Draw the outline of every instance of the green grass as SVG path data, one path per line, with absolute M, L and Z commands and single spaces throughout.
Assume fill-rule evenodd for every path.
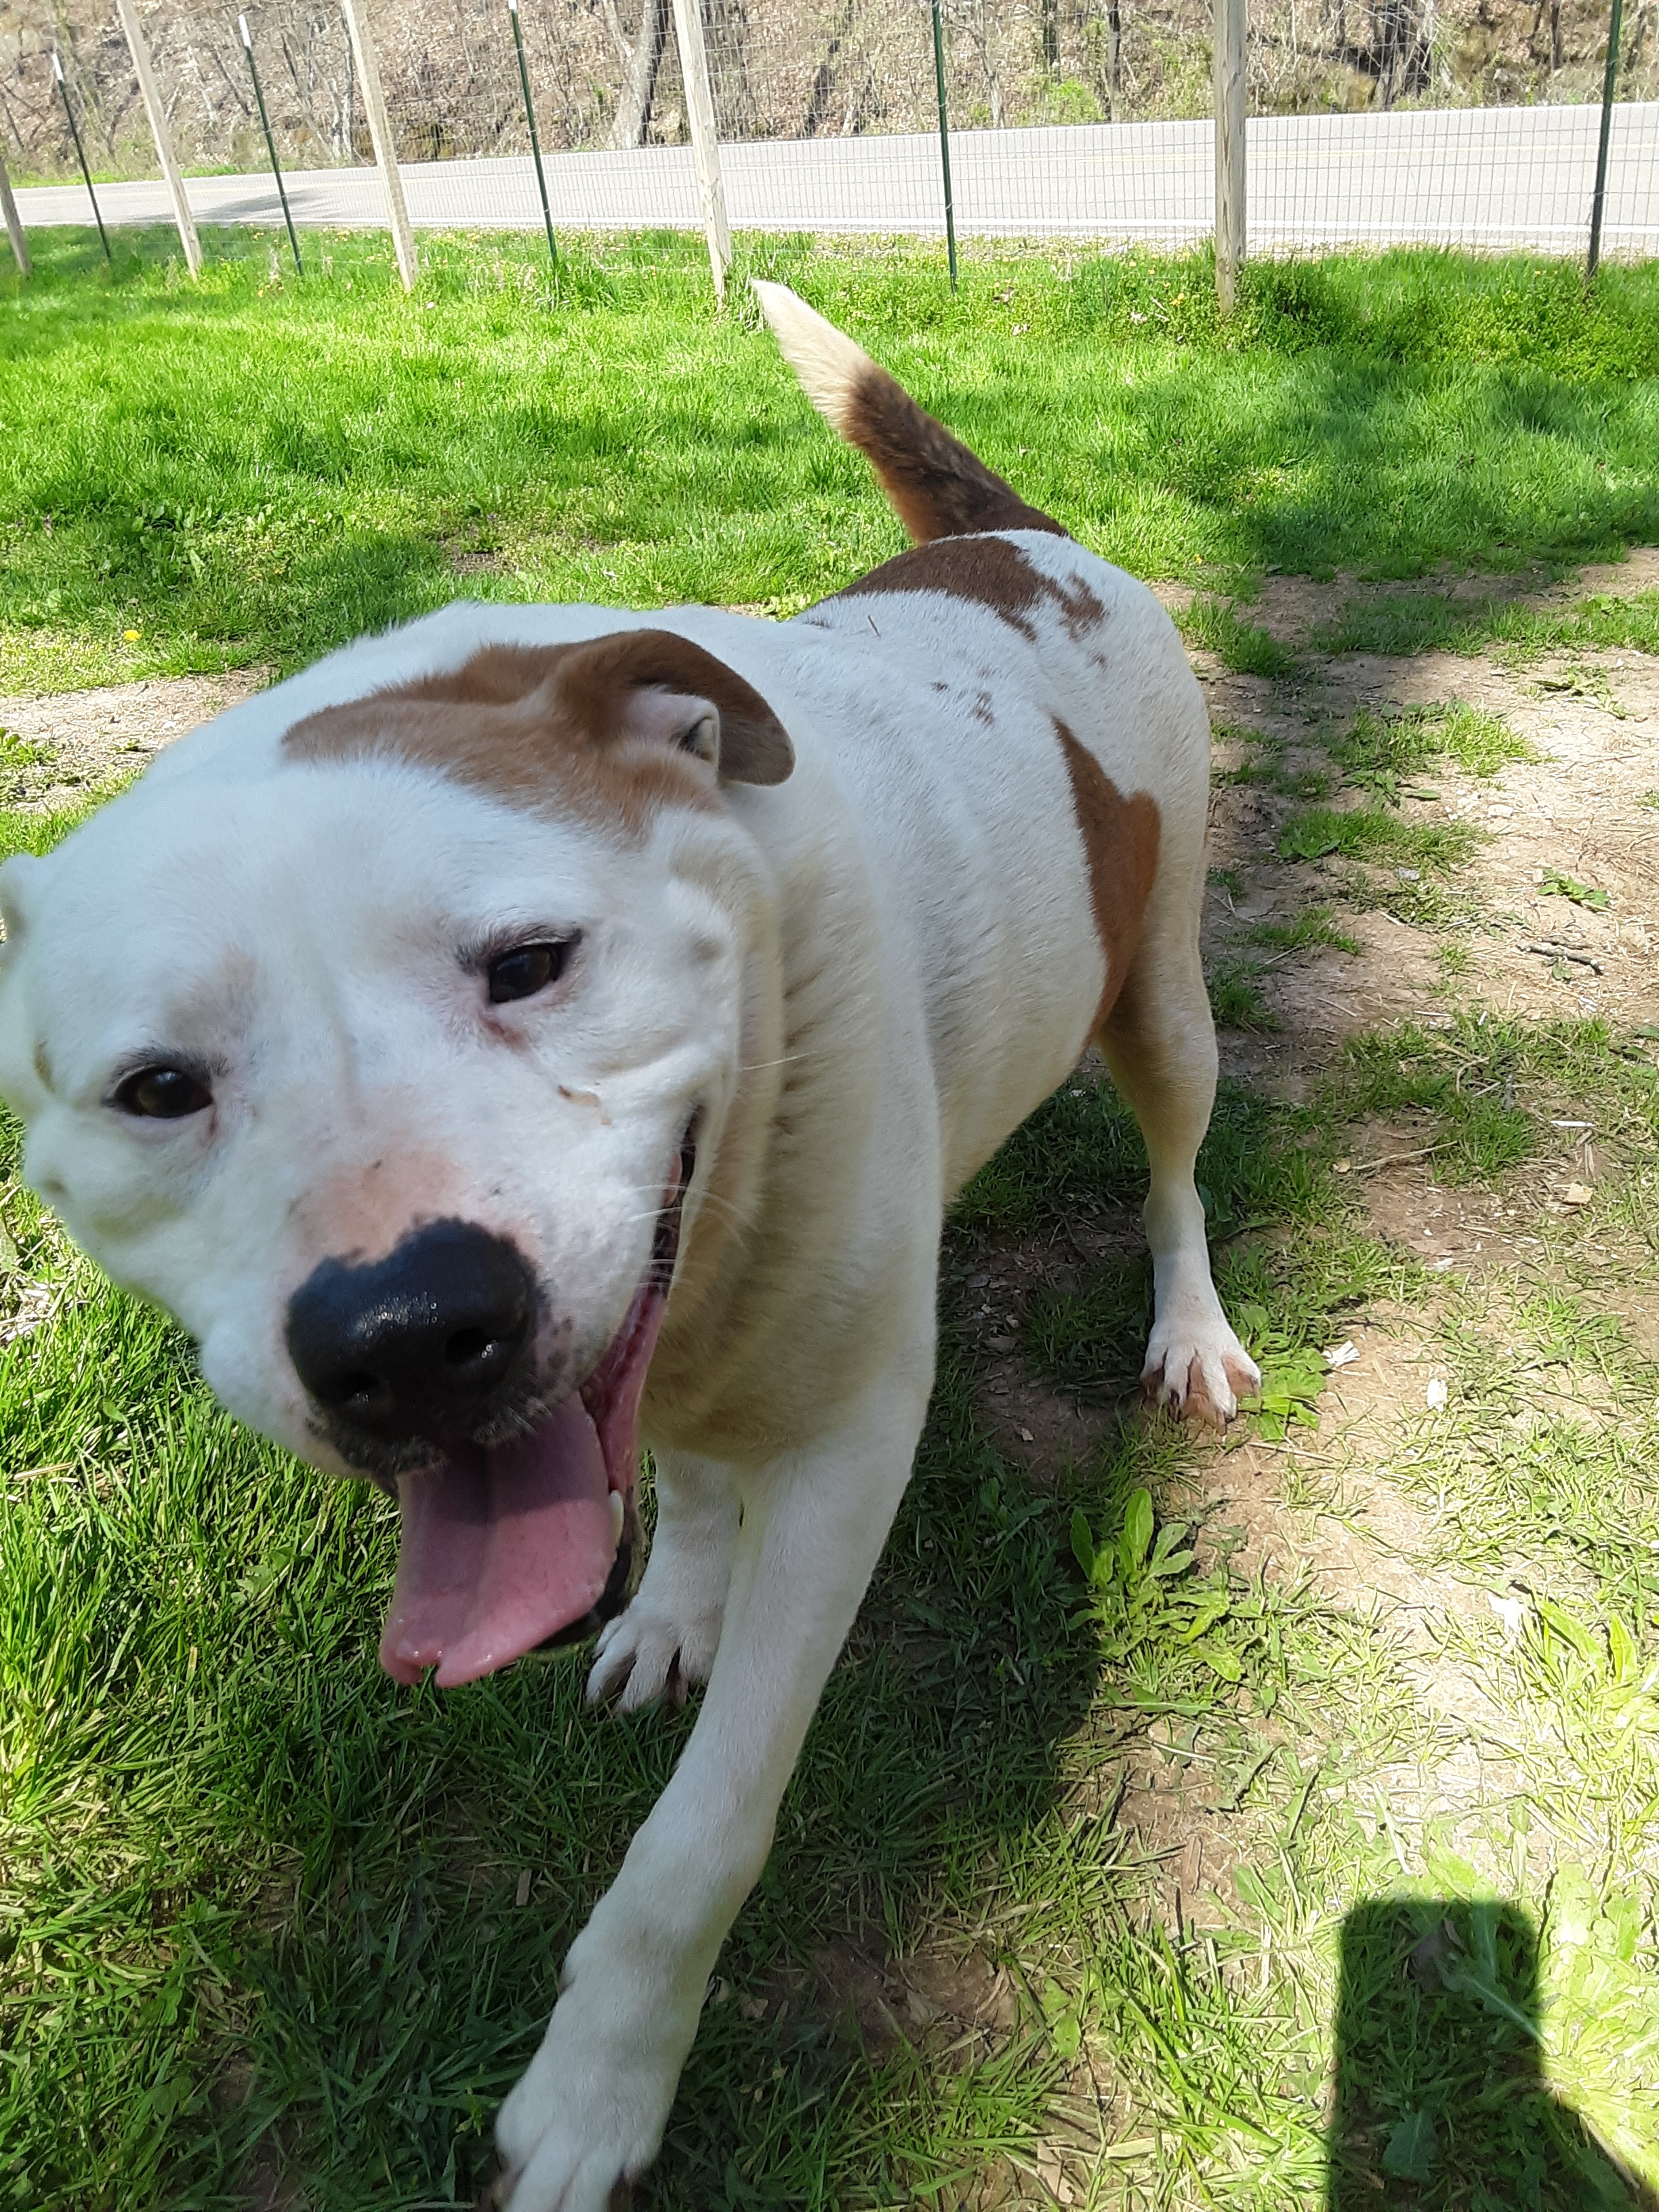
M 1659 1254 L 1659 1074 L 1643 1030 L 1502 1019 L 1479 1010 L 1354 1036 L 1298 1101 L 1224 1084 L 1199 1168 L 1220 1289 L 1264 1371 L 1263 1401 L 1220 1449 L 1131 1409 L 1149 1304 L 1140 1137 L 1108 1085 L 1074 1077 L 975 1179 L 946 1233 L 940 1378 L 915 1480 L 787 1798 L 769 1865 L 728 1943 L 644 2207 L 785 2210 L 1048 2203 L 1055 2160 L 1090 2211 L 1579 2212 L 1630 2203 L 1613 2160 L 1659 2185 L 1659 1375 L 1610 1309 Z M 311 1476 L 216 1410 L 173 1328 L 102 1284 L 21 1188 L 11 1132 L 0 1160 L 0 1324 L 36 1322 L 0 1351 L 0 2203 L 87 2212 L 225 2212 L 281 2195 L 305 2212 L 467 2205 L 488 2173 L 491 2113 L 539 2035 L 561 1956 L 672 1767 L 693 1715 L 593 1716 L 571 1659 L 445 1693 L 399 1692 L 374 1663 L 392 1556 L 386 1502 Z M 470 553 L 466 589 L 629 599 L 693 592 L 791 606 L 898 543 L 859 465 L 818 431 L 745 315 L 714 318 L 693 247 L 656 240 L 578 253 L 556 288 L 519 245 L 433 243 L 430 285 L 406 307 L 372 241 L 329 241 L 332 271 L 261 295 L 258 251 L 189 289 L 151 239 L 108 280 L 59 234 L 40 286 L 9 301 L 27 361 L 64 380 L 61 425 L 14 357 L 0 366 L 7 670 L 43 680 L 259 658 L 286 666 L 367 622 L 437 602 Z M 859 255 L 757 248 L 891 361 L 1027 489 L 1130 564 L 1245 586 L 1261 567 L 1455 558 L 1486 528 L 1499 558 L 1577 559 L 1597 531 L 1650 531 L 1653 275 L 1609 270 L 1588 302 L 1573 272 L 1425 256 L 1254 270 L 1237 325 L 1216 328 L 1200 263 L 970 257 L 954 305 L 927 252 Z M 1523 752 L 1500 720 L 1453 704 L 1360 718 L 1297 749 L 1258 736 L 1240 775 L 1287 801 L 1290 845 L 1320 847 L 1336 895 L 1436 922 L 1462 907 L 1472 831 L 1409 818 L 1401 803 L 1444 766 L 1483 777 Z M 1437 1179 L 1500 1199 L 1538 1255 L 1480 1279 L 1436 1274 L 1367 1218 L 1362 1174 L 1382 1121 Z M 1016 1338 L 1026 1385 L 1079 1410 L 1030 1480 L 972 1354 L 973 1285 L 1030 1267 Z M 1267 1021 L 1269 969 L 1318 946 L 1358 951 L 1330 902 L 1240 928 L 1216 965 L 1220 1012 Z M 1362 1418 L 1345 1428 L 1326 1357 L 1351 1332 L 1393 1365 Z M 1558 1120 L 1595 1123 L 1595 1197 L 1567 1218 L 1543 1203 L 1577 1158 Z M 1200 620 L 1235 666 L 1271 647 L 1246 604 Z M 53 816 L 0 814 L 0 851 L 46 849 L 94 800 Z M 938 1990 L 995 1974 L 1001 2000 L 963 2025 Z
M 110 793 L 100 791 L 83 795 L 70 806 L 50 811 L 0 808 L 0 861 L 19 853 L 43 855 L 89 816 Z
M 1349 727 L 1329 743 L 1328 751 L 1352 784 L 1396 800 L 1403 786 L 1448 759 L 1462 769 L 1484 779 L 1492 777 L 1508 762 L 1537 758 L 1534 750 L 1508 726 L 1500 714 L 1458 701 L 1385 711 L 1361 709 Z
M 1316 806 L 1298 810 L 1284 823 L 1278 842 L 1282 858 L 1315 860 L 1334 856 L 1379 866 L 1408 866 L 1449 877 L 1474 851 L 1480 833 L 1468 823 L 1428 823 L 1405 819 L 1382 805 L 1352 807 Z
M 1350 1039 L 1321 1089 L 1322 1103 L 1350 1121 L 1368 1115 L 1422 1115 L 1434 1132 L 1437 1171 L 1450 1180 L 1491 1182 L 1551 1143 L 1549 1121 L 1576 1119 L 1587 1101 L 1595 1100 L 1598 1141 L 1627 1149 L 1634 1166 L 1659 1146 L 1659 1076 L 1635 1046 L 1624 1045 L 1601 1020 L 1519 1023 L 1463 1011 L 1443 1030 L 1409 1024 Z
M 187 282 L 163 233 L 119 234 L 114 271 L 105 272 L 94 237 L 49 231 L 29 285 L 0 273 L 9 341 L 0 373 L 0 651 L 13 689 L 263 662 L 287 671 L 368 627 L 425 611 L 459 593 L 657 605 L 680 598 L 795 607 L 898 549 L 902 533 L 859 462 L 812 418 L 745 299 L 749 269 L 791 280 L 871 347 L 1027 495 L 1132 571 L 1205 585 L 1212 611 L 1188 617 L 1240 666 L 1282 667 L 1284 650 L 1214 598 L 1272 568 L 1418 574 L 1437 566 L 1571 565 L 1654 538 L 1659 512 L 1659 269 L 1607 270 L 1589 297 L 1568 265 L 1409 253 L 1249 269 L 1240 315 L 1220 326 L 1203 258 L 973 255 L 954 299 L 932 248 L 839 249 L 805 240 L 745 240 L 732 313 L 715 314 L 696 241 L 661 236 L 571 245 L 556 278 L 530 239 L 428 238 L 421 285 L 405 301 L 382 241 L 319 235 L 304 282 L 270 281 L 266 240 L 216 233 L 201 284 Z
M 1279 824 L 1275 845 L 1279 859 L 1328 864 L 1350 905 L 1380 907 L 1409 925 L 1437 929 L 1470 925 L 1477 917 L 1479 902 L 1455 882 L 1484 835 L 1470 822 L 1415 819 L 1400 811 L 1406 798 L 1435 800 L 1440 794 L 1421 782 L 1431 770 L 1449 762 L 1468 774 L 1489 779 L 1508 761 L 1537 757 L 1498 714 L 1461 702 L 1442 702 L 1381 712 L 1363 708 L 1346 727 L 1319 740 L 1340 787 L 1334 802 L 1294 808 Z M 1329 788 L 1319 771 L 1273 769 L 1257 776 L 1284 794 Z M 1289 945 L 1297 930 L 1316 930 L 1316 922 L 1299 918 L 1294 923 L 1250 933 L 1255 941 Z M 1239 963 L 1221 958 L 1212 970 L 1224 988 L 1237 988 Z
M 1252 942 L 1289 953 L 1313 947 L 1335 949 L 1357 957 L 1363 949 L 1358 940 L 1336 925 L 1330 907 L 1316 905 L 1301 908 L 1289 923 L 1267 923 L 1254 925 L 1248 933 Z
M 1278 679 L 1288 674 L 1296 667 L 1295 654 L 1263 629 L 1245 621 L 1232 603 L 1209 596 L 1200 596 L 1176 617 L 1178 626 L 1188 643 L 1216 653 L 1230 671 Z
M 1531 608 L 1492 598 L 1474 602 L 1438 594 L 1413 594 L 1352 601 L 1334 623 L 1316 628 L 1310 641 L 1325 652 L 1408 654 L 1432 649 L 1469 654 L 1503 646 L 1522 659 L 1577 648 L 1626 649 L 1652 653 L 1659 651 L 1659 592 L 1599 593 L 1560 610 Z

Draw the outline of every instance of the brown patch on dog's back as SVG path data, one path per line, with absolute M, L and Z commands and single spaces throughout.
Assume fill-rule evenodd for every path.
M 969 533 L 1020 529 L 1069 536 L 1062 525 L 1025 502 L 1014 489 L 920 406 L 887 372 L 872 365 L 847 404 L 840 425 L 843 435 L 869 458 L 890 499 L 912 537 L 921 543 Z
M 1103 607 L 1097 593 L 1080 578 L 1066 585 L 1042 573 L 1021 549 L 1002 536 L 943 538 L 905 551 L 845 587 L 836 597 L 842 599 L 888 592 L 935 592 L 987 606 L 1031 642 L 1036 637 L 1034 611 L 1047 604 L 1057 607 L 1069 633 L 1075 638 L 1103 617 Z
M 459 666 L 313 714 L 287 732 L 283 750 L 301 763 L 376 755 L 431 769 L 498 797 L 541 811 L 550 808 L 638 836 L 665 806 L 714 811 L 720 805 L 714 776 L 701 757 L 629 726 L 629 695 L 646 690 L 708 699 L 720 714 L 720 779 L 775 783 L 789 773 L 793 750 L 770 707 L 742 677 L 690 641 L 665 631 L 632 629 L 578 643 L 544 647 L 487 646 Z
M 1096 759 L 1062 720 L 1054 716 L 1054 725 L 1066 762 L 1088 868 L 1095 925 L 1107 969 L 1102 998 L 1091 1027 L 1091 1036 L 1105 1021 L 1133 964 L 1139 943 L 1146 907 L 1156 877 L 1161 834 L 1161 817 L 1156 802 L 1144 792 L 1124 798 Z

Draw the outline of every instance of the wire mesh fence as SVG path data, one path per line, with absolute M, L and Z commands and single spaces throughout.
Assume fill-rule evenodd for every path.
M 1594 191 L 1610 0 L 1251 0 L 1246 48 L 1248 236 L 1251 252 L 1407 242 L 1583 252 Z M 1058 237 L 1178 246 L 1207 238 L 1215 219 L 1211 0 L 942 0 L 940 50 L 957 231 L 966 236 Z M 938 235 L 945 219 L 931 0 L 679 0 L 700 9 L 727 216 L 736 229 Z M 553 223 L 577 228 L 698 228 L 703 223 L 673 0 L 520 0 L 520 20 Z M 539 227 L 543 219 L 507 0 L 359 0 L 415 226 Z M 0 0 L 0 149 L 24 193 L 26 221 L 86 219 L 50 57 L 58 51 L 94 173 L 118 183 L 101 196 L 115 220 L 167 219 L 144 196 L 158 167 L 125 40 L 106 0 Z M 386 221 L 360 76 L 337 0 L 257 0 L 246 11 L 278 154 L 300 222 L 365 225 Z M 236 8 L 222 0 L 134 0 L 198 220 L 281 222 Z M 1603 252 L 1628 257 L 1659 252 L 1659 0 L 1627 0 L 1608 149 Z

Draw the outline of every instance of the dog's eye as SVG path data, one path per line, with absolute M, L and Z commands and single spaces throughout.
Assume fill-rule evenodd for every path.
M 490 960 L 487 971 L 489 994 L 491 1003 L 501 1003 L 532 997 L 559 978 L 566 965 L 575 942 L 574 939 L 540 942 L 514 947 Z
M 113 1103 L 124 1112 L 139 1117 L 163 1119 L 184 1118 L 202 1111 L 211 1103 L 211 1091 L 199 1078 L 185 1069 L 167 1066 L 143 1067 L 125 1079 L 113 1094 Z

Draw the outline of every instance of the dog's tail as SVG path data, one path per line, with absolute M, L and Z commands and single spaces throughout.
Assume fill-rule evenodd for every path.
M 909 397 L 899 384 L 847 337 L 783 285 L 756 279 L 752 287 L 786 358 L 794 369 L 810 400 L 839 434 L 866 455 L 910 536 L 918 543 L 957 535 L 1012 530 L 1033 530 L 1068 536 L 1061 525 L 1030 506 Z

